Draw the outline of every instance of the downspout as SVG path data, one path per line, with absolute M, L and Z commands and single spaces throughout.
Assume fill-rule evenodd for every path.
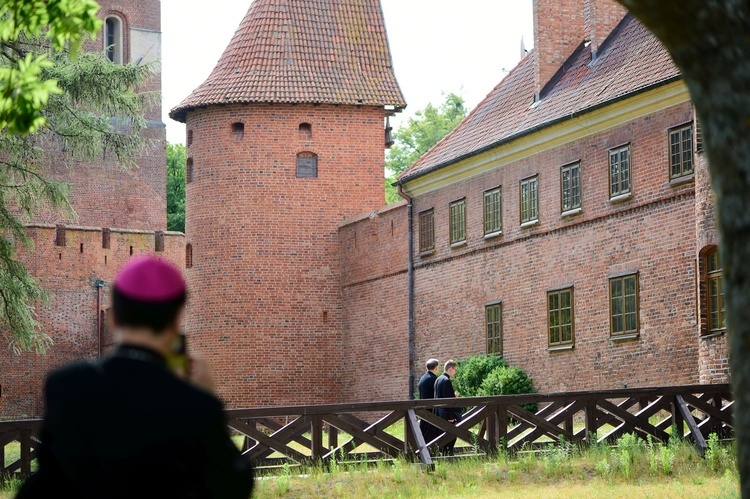
M 102 332 L 101 309 L 101 292 L 104 285 L 104 281 L 98 278 L 95 283 L 97 290 L 97 304 L 96 308 L 97 322 L 97 338 L 98 354 L 98 358 L 102 358 Z
M 413 198 L 404 192 L 403 185 L 398 184 L 398 194 L 408 202 L 408 295 L 408 345 L 409 367 L 409 386 L 408 391 L 410 400 L 414 399 L 414 389 L 415 381 L 414 368 L 415 346 L 414 307 L 414 269 L 413 246 Z

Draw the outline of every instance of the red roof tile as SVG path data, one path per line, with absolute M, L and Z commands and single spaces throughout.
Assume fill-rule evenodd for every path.
M 170 118 L 183 122 L 188 111 L 197 107 L 220 104 L 262 102 L 287 103 L 319 103 L 405 107 L 405 102 L 394 74 L 381 7 L 379 0 L 254 0 L 231 41 L 209 77 L 181 103 L 170 111 Z
M 628 14 L 600 48 L 597 59 L 592 62 L 590 51 L 582 47 L 565 62 L 565 70 L 557 81 L 551 82 L 539 102 L 533 107 L 535 51 L 531 51 L 450 134 L 423 155 L 400 175 L 400 184 L 541 128 L 645 89 L 679 78 L 680 74 L 668 53 L 661 44 L 643 25 Z

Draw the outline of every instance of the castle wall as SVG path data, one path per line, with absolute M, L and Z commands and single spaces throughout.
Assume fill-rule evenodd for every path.
M 29 227 L 27 233 L 34 243 L 33 248 L 19 250 L 18 256 L 31 275 L 38 278 L 42 287 L 51 292 L 49 303 L 36 305 L 37 320 L 42 326 L 42 331 L 53 340 L 46 354 L 26 353 L 15 355 L 8 352 L 7 347 L 10 337 L 7 331 L 2 331 L 3 347 L 7 352 L 0 357 L 0 384 L 2 391 L 0 398 L 0 418 L 24 418 L 42 415 L 42 395 L 45 376 L 50 370 L 73 361 L 96 358 L 99 351 L 98 321 L 100 312 L 108 309 L 110 288 L 117 271 L 131 256 L 155 252 L 157 234 L 152 231 L 110 229 L 109 248 L 103 248 L 102 230 L 98 228 L 74 226 L 65 228 L 65 246 L 58 245 L 57 228 L 53 225 L 34 225 Z M 184 267 L 184 237 L 182 233 L 166 232 L 163 236 L 163 252 L 156 252 L 180 268 Z M 106 353 L 112 346 L 114 339 L 110 328 L 103 324 L 102 352 Z M 101 289 L 96 285 L 99 280 L 103 281 Z
M 408 399 L 409 373 L 408 313 L 408 207 L 403 201 L 346 221 L 339 230 L 342 260 L 342 277 L 344 344 L 342 361 L 345 367 L 341 401 L 361 402 Z
M 201 300 L 188 305 L 186 328 L 191 344 L 215 366 L 219 392 L 229 407 L 264 406 L 339 401 L 343 384 L 343 311 L 338 228 L 344 219 L 383 206 L 383 135 L 384 109 L 352 106 L 259 104 L 215 106 L 188 112 L 186 121 L 188 162 L 192 162 L 192 180 L 187 183 L 186 243 L 192 246 L 193 266 L 186 271 L 190 288 Z M 318 160 L 316 178 L 298 178 L 296 167 L 298 153 L 316 153 Z M 300 124 L 310 124 L 310 135 L 300 130 Z

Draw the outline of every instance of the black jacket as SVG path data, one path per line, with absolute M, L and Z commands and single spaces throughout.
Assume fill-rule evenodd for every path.
M 98 364 L 79 363 L 54 372 L 47 379 L 45 390 L 45 416 L 40 436 L 39 471 L 28 478 L 17 495 L 17 499 L 44 497 L 108 498 L 249 498 L 253 482 L 251 468 L 230 439 L 220 401 L 211 394 L 179 379 L 168 370 L 163 357 L 153 351 L 124 345 L 111 357 Z
M 427 371 L 421 378 L 418 385 L 419 391 L 419 397 L 421 400 L 432 399 L 434 398 L 434 389 L 435 381 L 437 377 L 433 372 Z
M 450 376 L 445 372 L 436 379 L 434 387 L 434 398 L 454 398 L 456 397 Z M 463 410 L 459 407 L 449 407 L 445 408 L 438 408 L 438 415 L 447 420 L 455 419 L 460 421 Z

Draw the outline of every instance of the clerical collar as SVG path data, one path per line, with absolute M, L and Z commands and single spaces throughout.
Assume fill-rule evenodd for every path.
M 162 366 L 166 366 L 166 360 L 164 356 L 153 350 L 138 346 L 122 344 L 118 347 L 113 354 L 113 358 L 123 358 L 142 361 Z

